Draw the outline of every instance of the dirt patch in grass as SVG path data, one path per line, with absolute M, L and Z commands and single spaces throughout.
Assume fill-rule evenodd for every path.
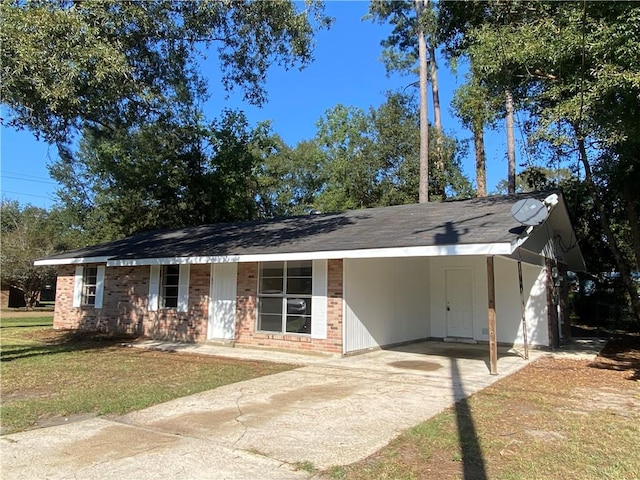
M 361 479 L 519 479 L 561 478 L 570 480 L 597 479 L 637 479 L 640 468 L 638 449 L 640 434 L 640 337 L 626 336 L 609 342 L 599 356 L 593 361 L 546 356 L 420 425 L 404 433 L 371 457 L 352 465 L 335 468 L 325 474 L 326 478 Z
M 2 434 L 67 422 L 88 416 L 125 413 L 176 398 L 244 380 L 287 370 L 296 366 L 268 362 L 246 361 L 195 354 L 145 350 L 124 346 L 132 337 L 117 337 L 76 332 L 55 331 L 46 327 L 24 327 L 2 328 L 1 363 L 2 367 L 0 417 L 2 421 Z

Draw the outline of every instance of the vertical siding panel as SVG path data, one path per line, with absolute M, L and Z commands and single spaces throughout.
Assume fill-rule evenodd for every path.
M 179 266 L 179 276 L 178 295 L 177 308 L 178 312 L 188 312 L 188 300 L 190 273 L 190 264 L 183 264 Z
M 97 267 L 96 292 L 94 308 L 98 309 L 102 309 L 103 303 L 104 284 L 105 274 L 105 266 L 103 265 Z
M 313 260 L 312 302 L 311 337 L 315 339 L 327 339 L 327 290 L 328 264 L 327 260 Z
M 345 260 L 346 268 L 345 283 L 347 287 L 345 290 L 346 315 L 345 320 L 345 353 L 364 349 L 377 346 L 377 342 L 371 335 L 365 326 L 363 322 L 369 320 L 374 320 L 371 318 L 363 318 L 369 316 L 360 308 L 376 300 L 375 294 L 367 295 L 370 285 L 371 276 L 367 274 L 367 269 L 371 264 L 371 260 Z
M 150 268 L 149 293 L 148 304 L 148 311 L 157 311 L 159 304 L 159 292 L 160 270 L 161 267 L 158 265 L 151 265 Z
M 212 265 L 211 276 L 210 295 L 208 339 L 218 339 L 231 340 L 235 338 L 236 306 L 237 282 L 237 263 L 221 263 Z
M 72 306 L 77 308 L 81 306 L 82 295 L 83 279 L 83 272 L 84 266 L 76 266 L 75 269 L 74 284 L 73 297 L 73 301 Z

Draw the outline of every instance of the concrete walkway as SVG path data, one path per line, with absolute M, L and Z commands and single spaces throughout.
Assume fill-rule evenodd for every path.
M 3 478 L 153 479 L 173 477 L 199 479 L 309 479 L 314 475 L 300 468 L 305 465 L 320 469 L 351 463 L 372 454 L 404 430 L 425 420 L 463 398 L 518 370 L 528 363 L 513 351 L 501 350 L 498 366 L 500 376 L 490 376 L 487 365 L 488 346 L 425 342 L 398 349 L 378 351 L 346 358 L 316 357 L 206 345 L 180 346 L 166 344 L 145 346 L 180 349 L 210 354 L 291 362 L 305 366 L 297 369 L 230 385 L 161 404 L 120 417 L 98 418 L 0 437 Z M 529 362 L 539 358 L 544 352 L 531 351 Z

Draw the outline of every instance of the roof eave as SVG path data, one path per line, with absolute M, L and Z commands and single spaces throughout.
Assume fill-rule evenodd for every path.
M 178 264 L 244 263 L 249 262 L 283 261 L 325 259 L 389 258 L 416 257 L 456 256 L 467 255 L 509 255 L 512 250 L 511 242 L 500 242 L 498 243 L 468 244 L 402 247 L 371 249 L 325 251 L 303 252 L 292 252 L 261 254 L 206 256 L 147 258 L 113 258 L 106 263 L 109 267 Z
M 107 263 L 112 256 L 100 256 L 98 257 L 86 257 L 64 258 L 47 258 L 36 260 L 34 262 L 34 266 L 48 266 L 71 265 L 87 264 L 100 263 Z

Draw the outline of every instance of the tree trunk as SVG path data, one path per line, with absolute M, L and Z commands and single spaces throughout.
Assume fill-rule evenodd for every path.
M 428 45 L 429 63 L 429 78 L 431 82 L 432 99 L 434 114 L 434 125 L 437 133 L 436 142 L 436 156 L 434 164 L 437 171 L 436 194 L 440 196 L 442 199 L 446 199 L 446 178 L 443 139 L 443 129 L 441 117 L 441 110 L 439 94 L 437 67 L 435 51 L 435 47 L 431 44 Z
M 418 25 L 419 64 L 420 88 L 420 167 L 419 190 L 419 203 L 424 203 L 428 202 L 429 156 L 428 110 L 427 81 L 428 76 L 427 67 L 427 46 L 421 19 L 427 0 L 415 0 Z
M 437 131 L 441 134 L 443 130 L 441 116 L 441 109 L 439 95 L 439 91 L 436 59 L 435 52 L 435 48 L 431 43 L 428 47 L 429 61 L 428 63 L 429 67 L 429 78 L 431 82 L 432 97 L 434 114 L 434 125 Z
M 516 170 L 515 166 L 516 160 L 514 126 L 514 114 L 513 95 L 511 90 L 508 88 L 505 92 L 506 127 L 507 133 L 507 148 L 508 170 L 508 193 L 513 195 L 516 191 Z
M 612 230 L 608 214 L 598 194 L 597 189 L 593 180 L 591 169 L 588 161 L 587 152 L 584 140 L 579 133 L 579 129 L 574 126 L 577 138 L 580 160 L 585 170 L 585 183 L 592 199 L 600 220 L 601 225 L 608 242 L 609 248 L 613 256 L 621 278 L 629 297 L 629 302 L 636 320 L 640 321 L 640 301 L 636 287 L 631 277 L 625 261 L 620 251 L 617 240 Z
M 476 180 L 476 192 L 478 197 L 486 197 L 487 193 L 486 188 L 486 160 L 484 144 L 483 125 L 482 121 L 475 121 L 473 127 L 475 158 Z
M 640 271 L 640 227 L 638 221 L 638 214 L 635 206 L 634 197 L 629 182 L 625 182 L 622 193 L 625 200 L 625 208 L 627 215 L 629 226 L 631 232 L 632 246 L 635 258 L 635 263 L 634 268 L 636 271 Z

